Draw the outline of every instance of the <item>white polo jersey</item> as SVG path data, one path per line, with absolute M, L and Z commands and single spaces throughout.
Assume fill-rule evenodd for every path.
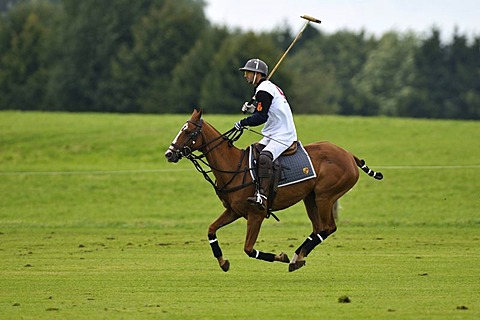
M 258 84 L 260 85 L 256 88 L 255 95 L 260 91 L 264 91 L 269 93 L 273 98 L 268 114 L 268 118 L 264 125 L 263 129 L 261 131 L 265 138 L 269 137 L 282 142 L 289 146 L 292 143 L 297 140 L 297 135 L 292 113 L 290 106 L 282 90 L 270 81 L 266 80 Z

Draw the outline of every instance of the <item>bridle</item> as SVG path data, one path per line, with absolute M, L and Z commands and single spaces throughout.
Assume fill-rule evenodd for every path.
M 183 146 L 180 146 L 173 142 L 171 143 L 171 147 L 173 147 L 172 151 L 176 152 L 179 160 L 183 157 L 188 157 L 195 150 L 191 149 L 196 142 L 197 137 L 202 134 L 203 119 L 200 119 L 199 123 L 196 123 L 190 120 L 186 122 L 192 124 L 195 126 L 195 130 L 189 133 L 188 134 L 188 138 L 186 142 L 185 142 Z
M 242 189 L 255 183 L 254 181 L 246 182 L 247 174 L 254 169 L 249 167 L 248 165 L 244 168 L 241 167 L 247 154 L 246 150 L 242 150 L 242 155 L 237 165 L 237 169 L 234 171 L 227 171 L 214 167 L 204 160 L 207 154 L 209 153 L 226 141 L 231 146 L 240 138 L 243 133 L 243 129 L 239 131 L 233 128 L 209 141 L 204 142 L 202 145 L 194 147 L 196 140 L 202 133 L 203 119 L 202 119 L 197 123 L 191 120 L 187 121 L 187 124 L 193 124 L 196 128 L 191 132 L 187 133 L 188 137 L 183 146 L 180 146 L 175 143 L 170 144 L 174 148 L 171 152 L 176 152 L 178 159 L 184 157 L 188 159 L 193 163 L 195 167 L 213 187 L 217 194 L 233 192 Z M 214 171 L 213 170 L 223 173 L 232 174 L 232 178 L 219 188 L 214 180 L 208 175 Z M 229 187 L 229 186 L 236 176 L 243 173 L 243 183 L 237 186 Z M 198 150 L 201 151 L 202 155 L 197 155 L 193 152 Z M 205 170 L 202 166 L 202 164 L 208 167 L 210 169 Z

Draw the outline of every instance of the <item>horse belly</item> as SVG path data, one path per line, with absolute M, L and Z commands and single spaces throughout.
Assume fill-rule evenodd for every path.
M 315 179 L 311 179 L 303 182 L 298 183 L 283 187 L 278 188 L 277 193 L 274 200 L 273 211 L 282 210 L 287 208 L 297 203 L 305 198 L 308 194 L 312 192 L 315 185 Z

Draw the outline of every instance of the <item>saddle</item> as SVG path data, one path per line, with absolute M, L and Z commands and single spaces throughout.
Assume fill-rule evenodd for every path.
M 287 156 L 292 155 L 297 152 L 298 148 L 299 141 L 295 141 L 280 155 L 283 156 Z M 265 145 L 264 145 L 257 142 L 251 145 L 253 151 L 253 155 L 254 159 L 258 159 L 258 155 L 259 156 L 261 151 L 265 148 Z
M 278 188 L 296 183 L 316 177 L 316 173 L 311 162 L 310 158 L 300 141 L 295 141 L 292 145 L 279 156 L 273 163 L 273 176 L 270 188 L 267 210 L 270 214 Z M 256 162 L 261 152 L 265 147 L 265 145 L 255 143 L 251 145 L 250 152 L 250 166 L 255 169 L 251 171 L 253 181 L 257 181 L 257 169 Z

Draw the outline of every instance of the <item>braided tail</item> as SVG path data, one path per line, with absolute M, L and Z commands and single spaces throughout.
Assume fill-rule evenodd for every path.
M 366 164 L 364 160 L 361 160 L 354 156 L 355 161 L 358 167 L 359 167 L 367 174 L 372 177 L 373 177 L 378 180 L 382 180 L 383 179 L 383 175 L 381 172 L 377 172 L 370 169 Z

